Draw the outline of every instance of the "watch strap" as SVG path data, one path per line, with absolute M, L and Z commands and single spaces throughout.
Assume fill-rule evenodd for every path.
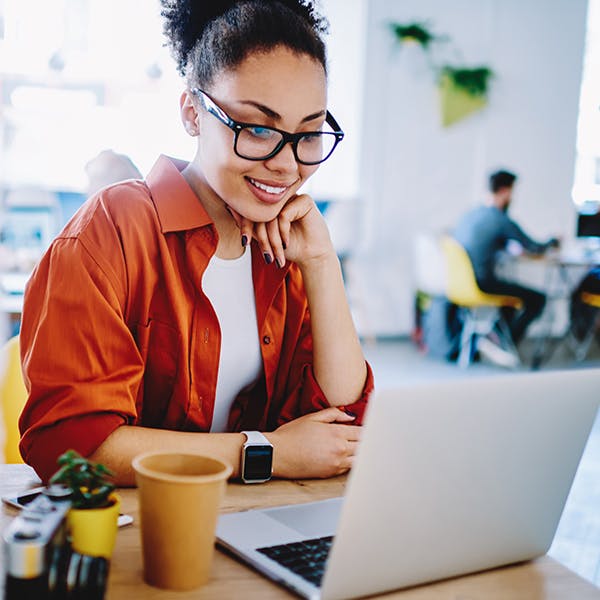
M 247 439 L 246 443 L 254 445 L 266 445 L 273 446 L 269 441 L 261 432 L 257 431 L 241 431 L 245 435 Z

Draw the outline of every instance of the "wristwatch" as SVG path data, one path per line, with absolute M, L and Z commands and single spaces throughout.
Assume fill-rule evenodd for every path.
M 248 440 L 244 444 L 242 449 L 241 466 L 241 478 L 244 483 L 262 483 L 271 479 L 272 474 L 273 452 L 273 446 L 263 434 L 257 431 L 242 431 Z

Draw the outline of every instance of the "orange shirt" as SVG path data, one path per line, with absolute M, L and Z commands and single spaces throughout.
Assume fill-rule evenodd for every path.
M 30 396 L 20 419 L 21 453 L 44 480 L 56 470 L 56 457 L 71 447 L 87 457 L 119 426 L 126 424 L 175 430 L 205 432 L 210 430 L 217 380 L 221 330 L 215 313 L 201 286 L 202 275 L 219 242 L 214 224 L 179 171 L 184 165 L 160 156 L 145 182 L 130 180 L 104 189 L 87 201 L 53 243 L 36 268 L 26 288 L 20 339 L 25 382 Z M 228 430 L 272 430 L 287 421 L 330 405 L 314 378 L 309 314 L 300 271 L 294 263 L 281 268 L 265 264 L 258 246 L 252 242 L 252 265 L 258 328 L 264 369 L 261 378 L 238 395 L 229 414 Z M 347 408 L 361 419 L 374 382 L 370 368 L 362 397 Z

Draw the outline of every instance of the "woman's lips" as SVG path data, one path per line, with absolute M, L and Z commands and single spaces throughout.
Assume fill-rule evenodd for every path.
M 270 204 L 276 204 L 282 200 L 290 186 L 277 185 L 267 184 L 257 180 L 247 177 L 246 176 L 246 181 L 253 194 L 261 201 Z

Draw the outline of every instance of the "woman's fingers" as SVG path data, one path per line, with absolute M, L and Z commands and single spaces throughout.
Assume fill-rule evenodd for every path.
M 254 236 L 258 243 L 262 253 L 264 259 L 267 264 L 271 264 L 274 260 L 274 254 L 270 243 L 269 236 L 267 232 L 267 227 L 265 223 L 254 223 Z
M 278 223 L 278 219 L 276 219 L 266 224 L 267 233 L 271 247 L 273 251 L 275 260 L 278 267 L 281 268 L 285 265 L 285 257 L 283 244 Z
M 339 408 L 333 406 L 318 411 L 316 412 L 307 414 L 304 418 L 325 423 L 332 423 L 336 422 L 341 423 L 351 423 L 356 417 L 345 412 Z
M 226 206 L 227 211 L 229 212 L 234 220 L 240 231 L 240 239 L 242 247 L 246 247 L 250 242 L 253 236 L 254 223 L 241 215 L 229 206 Z
M 278 227 L 279 231 L 279 236 L 281 240 L 284 252 L 288 247 L 290 243 L 290 238 L 291 222 L 288 217 L 287 213 L 282 211 L 279 216 L 277 220 Z

